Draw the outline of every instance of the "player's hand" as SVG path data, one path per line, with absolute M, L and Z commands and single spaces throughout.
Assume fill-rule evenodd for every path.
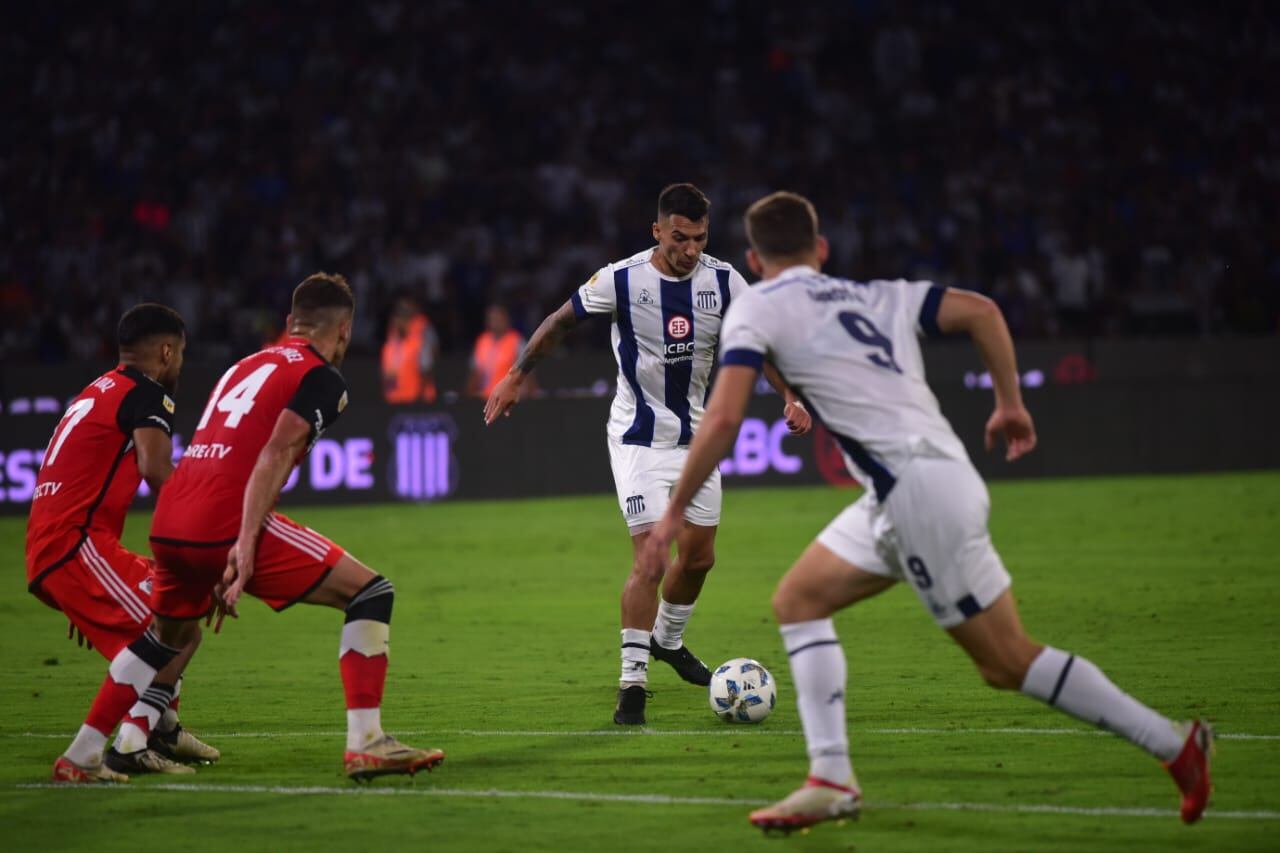
M 68 639 L 75 639 L 78 646 L 91 650 L 93 649 L 92 643 L 81 631 L 74 623 L 69 621 L 68 630 Z
M 660 576 L 664 576 L 670 567 L 670 553 L 671 545 L 682 528 L 684 523 L 682 517 L 668 512 L 660 520 L 650 532 L 642 548 L 640 558 L 642 568 L 659 571 Z
M 220 582 L 214 585 L 212 593 L 213 603 L 206 615 L 205 622 L 206 627 L 212 626 L 214 634 L 220 633 L 223 622 L 228 613 L 224 598 L 226 587 Z M 238 618 L 238 614 L 234 614 L 232 618 Z
M 1037 442 L 1035 427 L 1030 414 L 1022 405 L 1007 407 L 997 407 L 987 422 L 985 433 L 985 447 L 987 451 L 993 450 L 999 440 L 1003 439 L 1006 447 L 1005 461 L 1015 461 L 1033 450 Z
M 497 385 L 487 401 L 484 410 L 484 420 L 486 425 L 490 425 L 500 416 L 509 416 L 512 408 L 519 400 L 521 382 L 521 378 L 512 373 L 508 373 Z
M 812 417 L 802 402 L 797 399 L 786 404 L 784 408 L 784 415 L 790 434 L 794 436 L 801 436 L 807 434 L 812 428 Z
M 256 544 L 239 538 L 229 551 L 227 557 L 227 565 L 222 578 L 220 601 L 225 613 L 233 618 L 239 618 L 237 603 L 254 571 Z

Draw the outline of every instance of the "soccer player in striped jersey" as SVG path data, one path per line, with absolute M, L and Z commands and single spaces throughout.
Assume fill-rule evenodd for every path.
M 338 370 L 350 341 L 355 299 L 342 276 L 315 273 L 295 288 L 285 339 L 239 361 L 226 372 L 215 387 L 177 471 L 159 498 L 149 539 L 157 564 L 151 602 L 160 639 L 169 645 L 183 644 L 215 602 L 234 618 L 241 593 L 254 595 L 278 612 L 300 602 L 344 611 L 338 664 L 346 698 L 348 730 L 344 766 L 347 777 L 359 782 L 384 774 L 413 774 L 444 761 L 442 750 L 412 748 L 383 732 L 380 711 L 388 663 L 389 632 L 394 586 L 329 539 L 273 510 L 290 473 L 348 404 L 347 385 Z
M 607 430 L 609 451 L 619 506 L 630 532 L 634 555 L 639 553 L 653 525 L 661 517 L 702 415 L 725 311 L 748 287 L 741 275 L 728 264 L 703 254 L 709 235 L 710 201 L 695 185 L 684 183 L 669 186 L 660 193 L 652 235 L 657 245 L 600 269 L 538 327 L 517 363 L 491 394 L 484 411 L 486 425 L 511 411 L 530 372 L 580 320 L 606 316 L 612 319 L 612 348 L 620 371 Z M 683 512 L 674 563 L 666 573 L 647 570 L 635 560 L 622 592 L 621 671 L 614 721 L 626 725 L 644 725 L 649 656 L 670 664 L 685 681 L 705 687 L 710 682 L 710 671 L 683 643 L 684 630 L 714 559 L 714 544 L 721 511 L 721 474 L 711 471 Z M 784 398 L 784 414 L 793 434 L 807 433 L 812 419 L 796 397 L 768 367 L 769 379 Z
M 27 528 L 26 553 L 28 588 L 40 601 L 66 614 L 76 635 L 110 661 L 108 673 L 77 736 L 54 766 L 53 779 L 64 783 L 127 781 L 129 772 L 190 773 L 183 761 L 216 761 L 220 754 L 183 729 L 176 716 L 182 672 L 200 639 L 197 630 L 182 650 L 165 647 L 149 629 L 151 614 L 147 601 L 154 567 L 151 560 L 129 552 L 120 543 L 126 512 L 142 479 L 157 491 L 172 475 L 172 421 L 176 407 L 172 397 L 183 362 L 185 326 L 177 312 L 157 304 L 141 304 L 125 312 L 118 325 L 119 365 L 91 383 L 73 400 L 54 432 L 41 463 Z M 104 763 L 105 740 L 119 722 L 120 731 Z
M 1010 588 L 1011 579 L 987 532 L 989 493 L 926 383 L 918 335 L 968 334 L 976 345 L 993 378 L 996 405 L 984 431 L 988 450 L 1003 439 L 1010 462 L 1035 449 L 1036 429 L 1021 397 L 1013 343 L 998 306 L 981 295 L 920 282 L 892 281 L 851 282 L 821 274 L 828 250 L 811 203 L 794 193 L 776 193 L 757 202 L 747 211 L 748 264 L 764 280 L 733 307 L 722 336 L 722 373 L 666 515 L 655 528 L 642 560 L 660 568 L 667 558 L 662 548 L 680 533 L 682 512 L 736 434 L 761 365 L 770 359 L 837 439 L 850 472 L 867 488 L 863 496 L 831 522 L 784 576 L 772 600 L 793 675 L 810 761 L 807 783 L 779 802 L 750 814 L 750 822 L 762 828 L 788 830 L 858 813 L 861 796 L 849 757 L 845 710 L 846 660 L 832 621 L 834 613 L 907 580 L 936 622 L 967 652 L 985 681 L 995 688 L 1015 690 L 1130 741 L 1162 762 L 1182 793 L 1181 816 L 1187 824 L 1199 819 L 1208 803 L 1210 728 L 1199 720 L 1177 725 L 1121 690 L 1088 659 L 1034 641 L 1024 632 Z

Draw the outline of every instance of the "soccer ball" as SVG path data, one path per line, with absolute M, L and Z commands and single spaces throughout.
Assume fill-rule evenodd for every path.
M 709 688 L 709 703 L 716 715 L 727 722 L 740 723 L 757 723 L 767 718 L 775 707 L 777 698 L 776 684 L 770 673 L 757 661 L 747 658 L 735 658 L 723 664 L 714 670 Z

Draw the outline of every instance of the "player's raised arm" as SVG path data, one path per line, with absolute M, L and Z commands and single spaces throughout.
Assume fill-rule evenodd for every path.
M 224 579 L 223 603 L 228 613 L 235 616 L 235 604 L 253 574 L 255 557 L 265 521 L 278 498 L 292 468 L 307 446 L 312 434 L 312 424 L 289 408 L 279 414 L 271 436 L 259 454 L 245 490 L 242 519 L 238 539 L 228 553 L 228 564 Z
M 500 416 L 509 415 L 511 408 L 518 402 L 521 387 L 537 364 L 555 349 L 568 331 L 578 323 L 578 316 L 571 301 L 566 301 L 559 309 L 546 317 L 535 331 L 513 367 L 495 388 L 485 405 L 484 418 L 486 425 L 493 423 Z
M 1014 347 L 1009 330 L 998 306 L 987 297 L 969 291 L 946 289 L 938 309 L 937 325 L 944 333 L 965 332 L 973 339 L 992 378 L 996 407 L 986 426 L 985 446 L 990 451 L 999 437 L 1006 443 L 1006 461 L 1014 461 L 1036 447 L 1036 435 L 1033 421 L 1022 400 Z

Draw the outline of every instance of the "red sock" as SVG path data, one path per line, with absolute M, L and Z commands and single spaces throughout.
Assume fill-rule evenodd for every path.
M 370 657 L 353 650 L 348 650 L 340 657 L 340 670 L 348 709 L 375 708 L 381 705 L 389 658 L 384 653 Z
M 108 736 L 139 698 L 133 686 L 117 682 L 108 674 L 96 696 L 86 719 L 86 724 Z M 143 725 L 144 729 L 146 725 L 145 719 Z

